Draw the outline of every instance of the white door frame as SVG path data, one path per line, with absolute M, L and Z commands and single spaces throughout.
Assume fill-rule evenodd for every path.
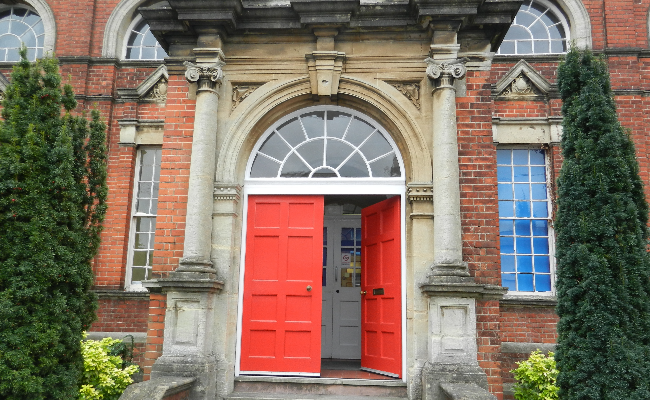
M 406 357 L 407 353 L 406 320 L 406 228 L 405 220 L 406 214 L 406 190 L 404 178 L 352 178 L 344 179 L 312 178 L 307 180 L 299 179 L 288 179 L 281 182 L 275 181 L 249 179 L 244 186 L 243 195 L 242 237 L 241 246 L 237 320 L 237 335 L 235 369 L 235 377 L 240 375 L 242 320 L 246 247 L 247 222 L 248 214 L 248 195 L 392 195 L 399 195 L 401 202 L 401 302 L 402 356 L 402 381 L 406 382 Z M 311 376 L 312 374 L 305 373 L 304 375 Z M 275 373 L 276 376 L 282 373 Z

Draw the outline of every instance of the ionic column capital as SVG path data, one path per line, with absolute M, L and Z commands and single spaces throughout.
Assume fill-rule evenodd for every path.
M 187 61 L 183 62 L 187 69 L 185 73 L 186 78 L 190 83 L 198 82 L 197 92 L 204 91 L 210 91 L 215 92 L 222 83 L 224 75 L 222 68 L 226 63 L 220 60 L 210 65 L 198 65 Z
M 460 79 L 464 77 L 466 73 L 465 63 L 467 60 L 466 58 L 451 60 L 435 60 L 431 58 L 428 58 L 424 60 L 428 64 L 426 72 L 428 78 L 432 80 L 440 79 L 440 85 L 437 87 L 453 87 L 453 79 Z

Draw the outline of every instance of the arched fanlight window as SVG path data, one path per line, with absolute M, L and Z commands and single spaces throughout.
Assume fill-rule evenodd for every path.
M 274 125 L 260 141 L 254 152 L 249 174 L 249 178 L 381 178 L 402 177 L 402 170 L 396 149 L 388 134 L 372 120 L 353 111 L 336 107 L 315 107 L 294 113 L 284 118 Z
M 498 51 L 500 55 L 554 54 L 566 52 L 569 32 L 569 25 L 561 12 L 552 3 L 539 0 L 526 0 L 519 10 Z
M 149 25 L 140 17 L 135 19 L 129 32 L 129 37 L 126 46 L 126 53 L 125 58 L 132 60 L 161 60 L 168 56 L 167 54 L 150 31 Z
M 34 12 L 28 9 L 19 7 L 12 7 L 0 12 L 0 61 L 20 61 L 19 50 L 23 44 L 27 47 L 27 56 L 28 60 L 33 61 L 43 56 L 44 47 L 45 31 L 44 25 L 40 16 Z

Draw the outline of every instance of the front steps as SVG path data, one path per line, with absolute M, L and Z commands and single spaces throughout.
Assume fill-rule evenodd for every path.
M 235 379 L 234 391 L 224 399 L 228 400 L 276 400 L 280 399 L 295 400 L 371 400 L 407 400 L 406 383 L 396 380 L 378 380 L 356 379 L 284 377 L 241 376 Z

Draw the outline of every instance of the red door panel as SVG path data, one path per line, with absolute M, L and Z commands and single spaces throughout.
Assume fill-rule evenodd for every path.
M 322 196 L 249 196 L 243 306 L 241 356 L 240 371 L 245 372 L 320 373 L 321 336 L 322 257 L 324 201 Z
M 401 249 L 400 198 L 397 196 L 362 209 L 362 238 L 361 255 L 364 268 L 361 285 L 362 296 L 361 301 L 362 335 L 361 342 L 362 348 L 361 363 L 362 369 L 385 373 L 392 376 L 401 377 L 402 346 L 401 341 Z

